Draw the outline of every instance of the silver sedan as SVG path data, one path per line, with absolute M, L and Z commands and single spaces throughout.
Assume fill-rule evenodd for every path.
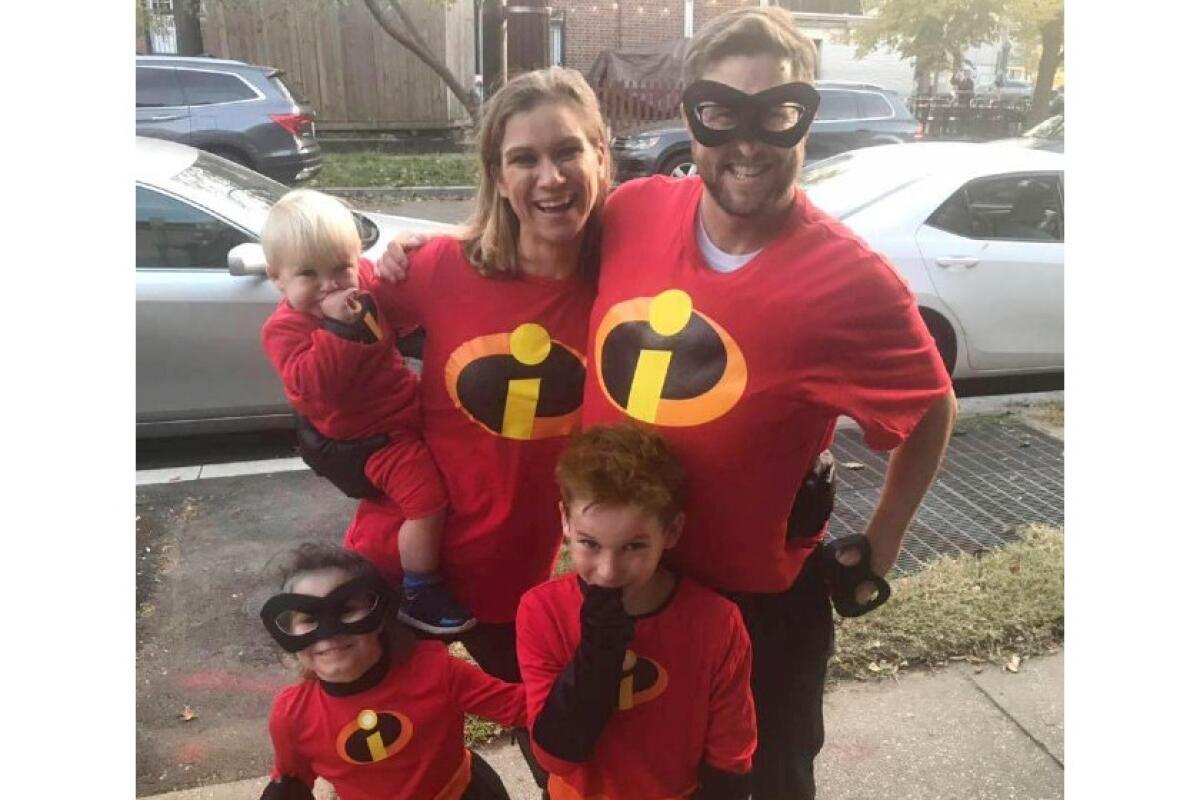
M 181 144 L 138 137 L 136 153 L 136 416 L 138 437 L 230 431 L 290 426 L 293 420 L 279 381 L 262 353 L 258 332 L 281 296 L 265 275 L 259 235 L 271 205 L 290 189 L 232 162 Z M 411 218 L 356 212 L 366 257 L 375 259 L 399 231 L 445 231 L 449 226 Z

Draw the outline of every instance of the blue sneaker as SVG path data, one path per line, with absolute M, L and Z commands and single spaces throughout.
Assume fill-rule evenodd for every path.
M 412 586 L 402 586 L 399 593 L 401 600 L 397 615 L 399 620 L 417 629 L 431 634 L 443 636 L 461 633 L 475 626 L 477 620 L 456 601 L 446 584 L 440 578 Z

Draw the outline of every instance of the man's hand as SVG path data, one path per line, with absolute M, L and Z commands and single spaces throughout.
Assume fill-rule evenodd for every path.
M 319 307 L 323 316 L 346 324 L 353 324 L 357 318 L 358 305 L 354 300 L 358 290 L 352 287 L 327 294 L 319 303 Z
M 385 253 L 381 256 L 376 265 L 376 275 L 384 281 L 393 283 L 400 282 L 406 279 L 408 271 L 408 259 L 406 251 L 419 248 L 431 238 L 425 234 L 412 232 L 400 232 L 388 243 Z

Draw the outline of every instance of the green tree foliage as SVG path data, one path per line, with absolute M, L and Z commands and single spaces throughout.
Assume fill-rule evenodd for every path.
M 1018 36 L 1025 43 L 1028 51 L 1039 50 L 1037 72 L 1030 116 L 1032 122 L 1040 121 L 1047 116 L 1054 78 L 1064 59 L 1064 0 L 1006 0 L 1006 17 L 1018 26 Z
M 961 54 L 967 49 L 993 40 L 998 36 L 1006 0 L 866 0 L 863 6 L 869 17 L 853 34 L 859 58 L 882 46 L 890 47 L 905 57 L 914 59 L 921 91 L 929 90 L 929 77 L 934 71 L 958 68 L 961 62 Z

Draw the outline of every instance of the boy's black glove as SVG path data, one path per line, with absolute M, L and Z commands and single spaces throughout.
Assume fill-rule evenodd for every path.
M 356 499 L 376 497 L 383 493 L 364 476 L 365 465 L 370 456 L 389 442 L 387 433 L 381 433 L 365 439 L 340 441 L 325 437 L 302 415 L 297 414 L 297 436 L 299 453 L 304 462 L 318 475 L 327 479 L 346 495 Z
M 834 505 L 836 490 L 836 477 L 835 460 L 829 450 L 825 450 L 818 457 L 797 493 L 788 519 L 787 532 L 788 541 L 815 536 L 825 527 L 831 515 Z
M 270 782 L 260 796 L 260 800 L 314 800 L 314 796 L 310 788 L 303 781 L 291 776 L 284 776 L 278 780 Z
M 734 773 L 714 768 L 706 762 L 702 762 L 699 769 L 699 789 L 691 796 L 692 800 L 747 800 L 751 797 L 752 782 L 750 773 Z
M 874 574 L 871 569 L 871 550 L 869 540 L 861 533 L 835 539 L 826 539 L 820 550 L 821 564 L 834 606 L 842 617 L 856 617 L 868 613 L 883 604 L 890 596 L 890 586 L 885 579 Z M 862 584 L 868 584 L 876 591 L 875 597 L 860 605 L 855 593 Z M 837 556 L 857 550 L 859 559 L 852 565 L 843 564 Z
M 584 599 L 580 610 L 581 640 L 573 658 L 561 672 L 531 730 L 534 741 L 547 753 L 565 761 L 580 763 L 590 760 L 605 725 L 618 704 L 625 652 L 634 635 L 635 620 L 625 612 L 621 599 L 622 590 L 591 586 L 579 581 Z

